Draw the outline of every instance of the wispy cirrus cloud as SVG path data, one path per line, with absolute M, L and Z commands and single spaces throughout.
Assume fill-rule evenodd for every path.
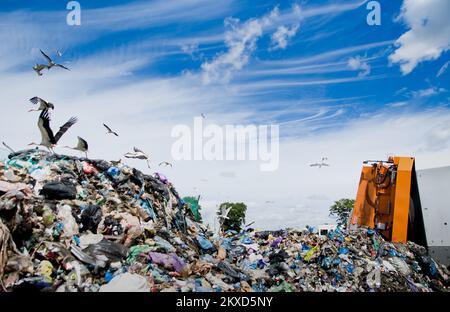
M 367 61 L 359 56 L 348 58 L 347 67 L 354 71 L 359 71 L 358 76 L 364 77 L 370 74 L 371 70 L 371 66 L 369 65 Z
M 230 13 L 235 1 L 230 0 L 220 1 L 197 0 L 159 0 L 155 1 L 136 1 L 121 5 L 92 9 L 87 9 L 83 10 L 83 22 L 88 27 L 99 29 L 114 31 L 134 29 L 139 28 L 160 26 L 170 24 L 176 24 L 195 21 L 205 21 L 215 18 L 219 18 Z
M 446 72 L 448 67 L 450 63 L 450 61 L 446 61 L 448 62 L 444 63 L 437 73 L 436 76 L 436 77 L 440 77 L 442 75 Z
M 290 66 L 304 64 L 313 63 L 324 62 L 332 60 L 361 51 L 368 51 L 372 49 L 380 48 L 385 47 L 390 45 L 395 42 L 392 40 L 387 40 L 385 41 L 373 42 L 365 44 L 361 44 L 347 47 L 343 48 L 335 49 L 329 51 L 308 56 L 304 56 L 293 58 L 288 58 L 281 60 L 269 60 L 263 61 L 260 63 L 270 66 Z
M 328 221 L 328 208 L 335 199 L 355 196 L 362 159 L 385 158 L 387 152 L 415 156 L 422 167 L 448 164 L 450 145 L 448 138 L 448 101 L 442 73 L 439 86 L 434 80 L 438 68 L 433 67 L 430 82 L 420 85 L 427 77 L 422 75 L 412 82 L 399 74 L 397 68 L 387 67 L 386 49 L 402 30 L 397 23 L 374 36 L 370 27 L 357 28 L 358 18 L 365 23 L 364 1 L 341 1 L 303 2 L 301 13 L 281 2 L 277 16 L 265 25 L 262 20 L 277 3 L 252 6 L 247 2 L 177 1 L 139 1 L 106 7 L 96 3 L 97 9 L 83 8 L 86 25 L 70 29 L 64 24 L 66 11 L 42 11 L 40 3 L 29 10 L 0 12 L 0 41 L 8 43 L 0 46 L 0 92 L 5 103 L 0 124 L 1 139 L 18 149 L 40 136 L 36 123 L 37 114 L 25 113 L 29 106 L 28 99 L 37 95 L 55 103 L 54 128 L 66 120 L 68 116 L 77 115 L 80 121 L 64 136 L 62 144 L 75 145 L 77 134 L 89 140 L 92 158 L 117 159 L 135 145 L 150 153 L 154 161 L 170 160 L 171 128 L 176 124 L 192 125 L 193 117 L 206 113 L 205 124 L 280 124 L 280 170 L 271 174 L 261 174 L 253 162 L 174 162 L 174 169 L 160 167 L 183 195 L 201 194 L 206 220 L 213 220 L 216 205 L 224 201 L 242 201 L 249 204 L 248 219 L 257 221 L 257 227 L 270 228 L 316 224 Z M 51 52 L 56 48 L 66 51 L 61 61 L 68 62 L 71 72 L 52 70 L 40 79 L 30 68 L 34 61 L 41 61 L 39 47 Z M 212 63 L 216 61 L 229 64 L 217 67 L 219 80 L 230 70 L 229 84 L 203 84 L 201 63 Z M 371 67 L 372 74 L 356 76 L 348 66 L 348 59 L 361 54 L 358 72 L 365 72 L 363 62 Z M 284 30 L 279 38 L 280 49 L 270 50 L 273 35 L 283 26 L 288 32 L 297 24 L 301 25 L 291 37 Z M 309 162 L 328 155 L 332 166 L 319 172 L 309 167 Z M 122 136 L 119 140 L 103 135 L 102 121 L 111 124 Z M 126 160 L 128 164 L 148 172 L 146 166 L 138 161 Z M 374 133 L 391 140 L 367 140 Z M 233 32 L 228 47 L 226 37 L 228 30 Z M 264 25 L 248 25 L 252 19 Z M 10 123 L 11 115 L 21 123 Z M 307 180 L 299 181 L 298 176 L 309 176 Z M 230 22 L 224 30 L 223 20 Z M 229 16 L 240 17 L 241 21 L 234 20 Z M 391 16 L 398 12 L 386 12 Z
M 413 91 L 411 93 L 412 97 L 419 98 L 423 98 L 427 97 L 434 96 L 447 91 L 445 88 L 435 87 L 436 86 L 432 86 L 429 88 Z
M 235 87 L 236 89 L 241 90 L 255 90 L 269 88 L 269 87 L 276 88 L 296 87 L 303 86 L 326 85 L 335 84 L 339 84 L 353 82 L 361 81 L 374 80 L 381 79 L 387 77 L 384 75 L 376 75 L 368 77 L 355 77 L 333 78 L 309 79 L 291 81 L 285 80 L 267 80 L 253 81 L 246 83 L 242 83 Z
M 438 124 L 431 129 L 426 132 L 423 137 L 423 145 L 420 150 L 423 151 L 438 151 L 446 149 L 450 144 L 450 119 Z
M 215 81 L 224 82 L 229 82 L 235 72 L 242 69 L 249 61 L 250 56 L 256 48 L 256 44 L 259 38 L 263 35 L 264 29 L 273 24 L 274 20 L 279 17 L 279 11 L 276 7 L 271 12 L 260 18 L 251 19 L 241 24 L 239 20 L 234 18 L 229 18 L 225 20 L 225 26 L 230 29 L 225 33 L 225 43 L 228 49 L 227 51 L 218 55 L 211 61 L 204 62 L 201 67 L 202 69 L 202 76 L 204 83 L 208 84 Z
M 300 27 L 301 20 L 331 13 L 337 14 L 355 9 L 362 5 L 364 1 L 351 2 L 353 3 L 325 5 L 303 10 L 298 4 L 294 4 L 290 9 L 282 12 L 276 6 L 270 13 L 258 18 L 252 18 L 242 23 L 237 19 L 229 18 L 225 20 L 225 25 L 229 28 L 225 34 L 225 44 L 228 49 L 226 52 L 219 53 L 213 60 L 204 62 L 201 67 L 203 80 L 206 84 L 214 82 L 228 83 L 235 73 L 243 69 L 249 62 L 251 56 L 257 46 L 258 40 L 263 36 L 265 32 L 273 32 L 271 36 L 271 46 L 269 50 L 285 49 L 288 44 L 288 39 L 296 35 Z
M 272 44 L 271 50 L 284 49 L 287 47 L 289 39 L 295 36 L 300 27 L 300 25 L 298 24 L 294 24 L 293 26 L 289 28 L 285 26 L 280 26 L 278 27 L 276 32 L 274 33 L 273 34 L 271 38 Z

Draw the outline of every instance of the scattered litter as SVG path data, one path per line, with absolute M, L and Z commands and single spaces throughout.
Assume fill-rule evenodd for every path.
M 229 231 L 220 236 L 212 234 L 180 197 L 169 179 L 162 174 L 148 175 L 120 163 L 50 154 L 36 149 L 12 153 L 0 168 L 0 291 L 32 290 L 65 292 L 164 291 L 203 292 L 233 291 L 252 292 L 347 291 L 369 292 L 376 291 L 448 291 L 450 274 L 447 268 L 434 261 L 424 248 L 411 242 L 404 244 L 385 242 L 376 230 L 363 228 L 351 231 L 336 230 L 320 236 L 315 228 L 309 227 L 305 230 L 256 231 L 251 229 L 241 232 Z

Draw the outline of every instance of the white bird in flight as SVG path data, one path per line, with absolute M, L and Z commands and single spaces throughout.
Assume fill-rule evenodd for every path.
M 322 166 L 329 167 L 330 165 L 324 162 L 329 159 L 326 157 L 322 157 L 321 162 L 310 164 L 311 167 L 316 167 L 321 168 Z
M 42 99 L 38 97 L 34 97 L 29 100 L 32 104 L 38 105 L 40 106 L 36 109 L 31 109 L 27 112 L 38 111 L 42 111 L 46 109 L 54 109 L 54 105 L 53 104 Z
M 124 153 L 124 157 L 134 159 L 146 160 L 148 168 L 150 169 L 150 167 L 149 156 L 141 150 L 135 147 L 133 148 L 133 152 L 129 152 L 125 154 Z
M 65 146 L 63 147 L 67 148 L 80 151 L 80 152 L 84 152 L 87 159 L 88 148 L 88 144 L 87 141 L 82 138 L 78 136 L 78 143 L 76 147 Z
M 220 214 L 219 212 L 218 217 L 221 223 L 223 222 L 223 220 L 229 219 L 228 215 L 231 209 L 231 207 L 227 208 L 223 206 L 224 207 L 220 207 Z

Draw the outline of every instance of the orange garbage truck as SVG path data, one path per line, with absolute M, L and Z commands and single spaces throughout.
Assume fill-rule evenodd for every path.
M 364 226 L 375 229 L 387 240 L 394 242 L 401 242 L 412 241 L 428 248 L 431 255 L 446 265 L 450 265 L 450 231 L 449 227 L 450 219 L 450 167 L 446 167 L 415 171 L 415 157 L 403 157 L 393 156 L 384 161 L 374 161 L 370 160 L 364 161 L 361 173 L 355 204 L 349 220 L 349 227 Z

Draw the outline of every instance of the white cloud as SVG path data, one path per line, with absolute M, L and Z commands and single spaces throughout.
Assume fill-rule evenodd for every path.
M 363 59 L 359 56 L 355 56 L 357 57 L 352 57 L 348 59 L 348 61 L 347 66 L 352 70 L 356 71 L 360 71 L 358 74 L 359 77 L 364 77 L 370 74 L 371 70 L 371 66 Z
M 236 177 L 236 173 L 233 171 L 222 171 L 224 172 L 220 172 L 220 176 L 224 178 L 234 178 Z
M 182 45 L 181 48 L 183 52 L 191 56 L 192 58 L 194 55 L 194 53 L 198 52 L 199 45 L 197 44 L 199 43 L 189 43 Z
M 192 168 L 192 171 L 201 172 L 207 176 L 209 183 L 201 190 L 205 200 L 216 203 L 227 200 L 257 203 L 248 208 L 247 222 L 256 221 L 255 228 L 274 229 L 288 226 L 301 227 L 306 224 L 317 225 L 332 221 L 328 216 L 329 208 L 333 201 L 342 198 L 354 198 L 356 194 L 363 161 L 367 159 L 386 159 L 388 153 L 416 157 L 418 169 L 450 165 L 450 151 L 449 130 L 450 110 L 436 111 L 432 112 L 408 114 L 394 114 L 390 111 L 369 117 L 363 117 L 348 124 L 333 132 L 310 135 L 282 141 L 280 147 L 280 170 L 270 173 L 262 173 L 250 162 L 233 162 L 229 163 L 239 175 L 233 180 L 221 179 L 213 176 L 216 164 L 197 164 L 205 169 Z M 320 159 L 321 155 L 326 155 L 330 160 L 331 166 L 320 170 L 308 166 L 312 159 Z M 435 150 L 425 149 L 418 150 L 419 145 L 426 142 L 434 142 L 430 144 L 439 147 Z M 366 140 L 373 137 L 375 133 L 390 140 Z M 215 204 L 204 208 L 206 210 L 215 210 Z M 188 184 L 192 176 L 188 175 L 184 180 Z M 435 129 L 436 124 L 443 125 Z M 274 201 L 269 205 L 265 201 Z M 219 183 L 219 190 L 214 183 Z M 227 194 L 223 198 L 221 194 Z
M 275 18 L 279 17 L 279 10 L 276 8 L 268 14 L 260 18 L 254 18 L 242 23 L 237 19 L 233 18 L 229 18 L 225 20 L 225 26 L 230 28 L 225 34 L 225 41 L 228 51 L 217 56 L 210 62 L 204 62 L 201 67 L 203 72 L 203 82 L 207 84 L 214 82 L 229 82 L 235 72 L 243 68 L 248 63 L 250 56 L 255 49 L 258 39 L 263 35 L 264 29 L 271 25 Z
M 371 49 L 379 48 L 390 45 L 394 42 L 388 39 L 388 41 L 384 41 L 365 44 L 343 48 L 335 50 L 331 50 L 326 52 L 304 57 L 292 58 L 288 59 L 264 61 L 264 64 L 272 66 L 277 66 L 281 65 L 288 66 L 292 66 L 302 64 L 315 64 L 337 59 L 345 55 L 356 52 L 361 51 L 367 51 Z
M 447 148 L 450 144 L 450 120 L 441 123 L 437 125 L 431 129 L 425 134 L 423 139 L 424 145 L 422 149 L 426 151 L 438 151 Z
M 414 91 L 411 92 L 412 96 L 416 98 L 421 98 L 433 96 L 437 95 L 441 93 L 446 92 L 446 89 L 442 88 L 434 87 L 430 87 L 430 88 Z
M 173 141 L 169 134 L 173 126 L 182 123 L 190 125 L 193 117 L 203 111 L 208 116 L 207 120 L 220 125 L 244 123 L 248 116 L 263 116 L 260 106 L 240 105 L 246 99 L 238 98 L 228 89 L 221 86 L 204 86 L 188 75 L 169 79 L 157 76 L 135 79 L 132 72 L 147 65 L 152 60 L 144 59 L 139 51 L 124 49 L 122 53 L 112 52 L 84 56 L 71 63 L 71 72 L 53 70 L 38 78 L 28 65 L 33 62 L 28 52 L 40 42 L 36 39 L 22 48 L 19 37 L 16 43 L 0 48 L 0 91 L 4 102 L 15 105 L 3 105 L 0 120 L 0 141 L 5 141 L 14 149 L 24 148 L 29 141 L 40 139 L 36 124 L 37 114 L 27 113 L 29 106 L 28 99 L 37 95 L 54 102 L 56 106 L 52 122 L 54 128 L 66 121 L 69 116 L 76 115 L 80 120 L 62 139 L 61 145 L 74 145 L 78 134 L 90 142 L 90 157 L 116 160 L 135 145 L 150 153 L 153 165 L 163 160 L 171 161 L 170 150 Z M 186 161 L 174 162 L 174 168 L 159 168 L 174 184 L 182 196 L 201 194 L 204 218 L 212 224 L 216 205 L 225 201 L 240 201 L 248 203 L 248 222 L 255 220 L 258 228 L 300 227 L 306 224 L 314 225 L 330 221 L 327 209 L 334 200 L 344 197 L 353 197 L 356 193 L 362 160 L 370 158 L 384 158 L 387 152 L 417 156 L 419 168 L 447 165 L 450 158 L 450 147 L 446 136 L 450 114 L 448 110 L 402 115 L 387 114 L 365 118 L 344 124 L 335 131 L 316 133 L 309 131 L 302 137 L 292 137 L 280 143 L 280 169 L 272 173 L 261 173 L 257 162 L 243 161 L 214 162 L 208 161 Z M 335 117 L 335 110 L 320 112 L 311 119 L 295 122 L 295 131 L 300 127 L 321 127 Z M 275 81 L 276 86 L 306 85 L 324 83 L 341 83 L 349 80 Z M 310 159 L 316 159 L 324 154 L 332 160 L 332 167 L 318 171 L 309 167 Z M 417 152 L 418 138 L 424 138 L 423 142 L 436 142 L 430 145 L 443 146 L 438 150 L 423 149 Z M 121 134 L 120 138 L 105 136 L 102 125 L 105 121 Z M 145 164 L 137 160 L 125 160 L 129 164 L 151 174 Z M 7 55 L 25 71 L 11 70 Z M 235 178 L 223 178 L 222 172 L 235 172 Z M 46 37 L 45 29 L 35 29 L 42 39 Z M 375 134 L 390 140 L 368 140 Z M 63 43 L 74 45 L 81 41 L 72 42 L 68 35 Z M 290 123 L 284 125 L 281 131 L 290 131 Z M 2 48 L 14 52 L 9 55 Z M 264 81 L 270 87 L 273 81 Z M 274 201 L 270 206 L 265 201 Z M 436 124 L 443 126 L 433 129 Z M 179 52 L 180 42 L 176 46 Z
M 437 74 L 436 77 L 440 77 L 441 75 L 445 73 L 450 63 L 450 61 L 447 61 L 440 69 Z
M 184 161 L 174 162 L 174 168 L 159 168 L 175 185 L 181 196 L 201 194 L 204 219 L 213 225 L 216 205 L 225 201 L 241 201 L 249 204 L 247 221 L 256 221 L 255 227 L 262 228 L 301 227 L 307 224 L 315 225 L 332 221 L 328 216 L 328 209 L 334 200 L 344 197 L 355 197 L 362 161 L 371 158 L 385 158 L 387 152 L 416 156 L 422 167 L 449 165 L 450 147 L 445 135 L 450 114 L 448 110 L 407 115 L 388 114 L 361 119 L 342 126 L 337 131 L 294 137 L 280 143 L 280 167 L 278 171 L 267 173 L 259 171 L 258 162 L 244 161 Z M 75 145 L 77 134 L 89 141 L 91 149 L 90 158 L 116 159 L 136 145 L 151 154 L 153 164 L 163 160 L 171 161 L 170 150 L 173 140 L 170 136 L 172 126 L 179 123 L 191 125 L 196 112 L 205 112 L 212 123 L 242 123 L 242 114 L 238 118 L 232 113 L 214 113 L 228 103 L 232 95 L 222 88 L 198 85 L 189 76 L 170 79 L 155 78 L 136 81 L 132 76 L 122 77 L 121 72 L 132 72 L 139 63 L 119 61 L 116 57 L 107 58 L 102 62 L 96 63 L 98 56 L 74 63 L 72 72 L 60 71 L 49 71 L 43 80 L 28 71 L 0 75 L 0 91 L 6 103 L 18 103 L 3 107 L 0 125 L 1 141 L 6 141 L 13 149 L 22 149 L 28 142 L 39 139 L 39 132 L 36 126 L 36 114 L 27 113 L 28 106 L 27 99 L 37 95 L 53 101 L 56 106 L 52 126 L 57 127 L 75 113 L 80 121 L 63 137 L 61 145 Z M 331 167 L 319 171 L 309 167 L 310 159 L 316 159 L 324 154 L 332 160 Z M 120 139 L 104 136 L 101 124 L 106 121 L 120 133 Z M 418 138 L 424 138 L 421 142 L 433 142 L 430 146 L 442 146 L 439 150 L 424 149 L 417 152 Z M 149 173 L 144 163 L 136 160 L 125 160 L 129 164 Z M 367 140 L 374 133 L 389 140 Z M 236 172 L 234 178 L 224 178 L 223 172 Z M 20 123 L 8 123 L 7 116 L 14 116 Z M 309 126 L 308 121 L 302 121 L 295 128 L 305 125 Z M 285 124 L 280 131 L 289 131 L 289 127 Z M 433 130 L 435 124 L 444 126 Z M 269 205 L 265 202 L 273 200 L 274 204 Z
M 398 63 L 403 74 L 406 75 L 413 71 L 416 66 L 421 62 L 437 59 L 444 52 L 450 49 L 450 25 L 449 21 L 450 1 L 446 0 L 436 0 L 432 1 L 422 0 L 404 0 L 399 18 L 409 27 L 409 30 L 399 37 L 396 42 L 397 49 L 389 56 L 389 60 L 393 63 Z
M 203 21 L 215 18 L 219 18 L 225 14 L 229 14 L 232 8 L 233 1 L 186 0 L 170 1 L 162 0 L 150 1 L 140 0 L 136 1 L 131 1 L 125 4 L 113 5 L 92 9 L 82 9 L 82 24 L 90 28 L 109 30 L 123 30 L 165 25 L 169 24 L 196 21 Z
M 271 50 L 284 49 L 286 48 L 288 43 L 288 39 L 289 39 L 296 35 L 297 32 L 300 26 L 299 24 L 296 24 L 289 28 L 285 26 L 280 26 L 278 27 L 276 32 L 273 34 L 271 38 L 272 44 Z
M 404 101 L 399 101 L 401 102 L 394 102 L 386 104 L 386 106 L 395 108 L 400 107 L 402 107 L 408 105 L 408 102 Z

